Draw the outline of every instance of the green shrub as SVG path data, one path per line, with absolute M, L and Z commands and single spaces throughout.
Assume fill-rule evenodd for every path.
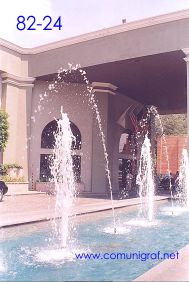
M 7 175 L 7 171 L 6 167 L 2 164 L 0 164 L 0 175 Z
M 4 151 L 6 147 L 8 140 L 9 135 L 8 132 L 9 127 L 8 120 L 8 115 L 4 110 L 0 109 L 0 151 Z
M 20 169 L 24 168 L 23 167 L 17 164 L 0 164 L 0 175 L 7 175 L 8 173 L 8 169 L 15 168 Z
M 4 164 L 4 167 L 7 169 L 15 168 L 19 169 L 23 169 L 23 167 L 17 164 Z

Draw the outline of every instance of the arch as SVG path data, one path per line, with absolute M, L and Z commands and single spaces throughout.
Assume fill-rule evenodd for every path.
M 58 129 L 58 125 L 56 120 L 52 120 L 54 121 L 49 122 L 44 128 L 41 135 L 41 148 L 44 149 L 53 149 L 55 144 L 55 138 L 54 134 L 57 130 Z M 50 152 L 42 153 L 40 155 L 40 181 L 45 182 L 49 182 L 52 177 L 50 168 L 51 162 L 52 152 L 48 151 Z M 81 149 L 81 145 L 82 143 L 80 130 L 78 128 L 73 122 L 70 122 L 70 126 L 74 139 L 72 143 L 72 150 L 79 150 Z M 81 181 L 81 157 L 79 154 L 75 155 L 76 154 L 72 155 L 73 165 L 73 170 L 76 183 Z
M 54 148 L 55 140 L 54 134 L 57 130 L 58 125 L 56 120 L 52 120 L 54 121 L 49 122 L 44 128 L 41 135 L 41 148 L 52 149 Z M 78 127 L 72 122 L 70 122 L 70 126 L 73 136 L 75 137 L 72 143 L 72 150 L 80 150 L 81 148 L 81 133 Z

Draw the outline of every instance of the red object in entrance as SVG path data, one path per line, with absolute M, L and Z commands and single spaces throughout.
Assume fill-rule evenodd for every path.
M 169 135 L 171 136 L 165 136 L 166 141 L 167 145 L 168 156 L 169 160 L 170 172 L 175 174 L 179 169 L 182 151 L 186 146 L 186 142 L 187 136 L 173 136 Z M 168 171 L 168 166 L 166 156 L 165 141 L 164 143 L 163 137 L 161 137 L 157 139 L 157 174 L 166 174 Z

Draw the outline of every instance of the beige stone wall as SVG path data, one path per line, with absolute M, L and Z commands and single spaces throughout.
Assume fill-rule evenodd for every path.
M 84 94 L 85 86 L 79 85 L 80 86 L 74 85 L 62 85 L 58 87 L 57 92 L 48 90 L 48 83 L 43 81 L 36 81 L 33 92 L 31 120 L 31 129 L 30 152 L 29 166 L 30 174 L 30 184 L 31 182 L 31 175 L 33 174 L 34 181 L 39 180 L 40 164 L 40 153 L 51 153 L 52 151 L 48 149 L 40 149 L 41 141 L 41 135 L 42 131 L 47 124 L 55 118 L 60 118 L 60 114 L 61 106 L 63 106 L 63 111 L 68 114 L 69 119 L 78 127 L 81 133 L 82 139 L 82 149 L 76 152 L 81 155 L 81 179 L 85 185 L 85 191 L 91 191 L 91 166 L 92 144 L 92 112 L 88 106 L 88 98 Z M 46 91 L 46 96 L 44 100 L 40 101 L 40 96 L 42 97 Z
M 24 77 L 28 76 L 28 58 L 26 55 L 24 59 L 23 57 L 24 56 L 19 53 L 8 48 L 6 48 L 0 45 L 0 71 L 6 72 L 11 74 L 19 76 Z
M 8 113 L 9 129 L 9 138 L 7 146 L 4 153 L 0 157 L 0 162 L 7 163 L 16 163 L 24 167 L 24 175 L 26 182 L 28 179 L 28 139 L 30 131 L 30 115 L 31 97 L 33 78 L 28 78 L 28 61 L 27 56 L 23 56 L 20 52 L 15 50 L 15 45 L 7 42 L 7 46 L 0 45 L 0 74 L 1 78 L 0 85 L 0 108 L 2 108 Z
M 105 194 L 107 191 L 107 185 L 108 185 L 106 176 L 105 165 L 106 165 L 104 157 L 104 152 L 102 142 L 102 138 L 99 130 L 99 126 L 96 118 L 96 114 L 94 114 L 93 119 L 92 143 L 92 192 L 95 193 L 100 193 Z M 108 142 L 109 141 L 107 137 L 108 135 L 108 120 L 109 104 L 108 102 L 110 94 L 98 93 L 96 93 L 96 100 L 98 107 L 98 108 L 100 115 L 103 133 L 105 137 L 106 141 L 106 146 Z
M 18 86 L 15 81 L 7 80 L 3 81 L 2 88 L 2 103 L 1 107 L 8 113 L 9 131 L 9 136 L 8 143 L 4 152 L 3 153 L 3 163 L 15 163 L 22 166 L 24 170 L 24 177 L 27 182 L 28 178 L 28 141 L 30 129 L 30 120 L 31 96 L 32 88 L 29 86 Z

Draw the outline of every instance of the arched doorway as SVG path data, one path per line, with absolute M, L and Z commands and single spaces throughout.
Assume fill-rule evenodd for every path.
M 49 122 L 44 128 L 41 135 L 41 149 L 45 149 L 48 151 L 45 153 L 41 153 L 40 156 L 40 181 L 43 182 L 50 182 L 48 181 L 52 178 L 50 166 L 52 153 L 52 149 L 54 148 L 55 143 L 55 139 L 54 134 L 57 130 L 58 125 L 56 120 L 52 120 L 54 121 Z M 70 122 L 70 126 L 74 139 L 72 143 L 72 150 L 77 151 L 72 157 L 73 161 L 73 168 L 75 179 L 76 182 L 80 182 L 81 178 L 81 158 L 79 150 L 81 149 L 82 143 L 81 133 L 78 127 L 72 122 Z

